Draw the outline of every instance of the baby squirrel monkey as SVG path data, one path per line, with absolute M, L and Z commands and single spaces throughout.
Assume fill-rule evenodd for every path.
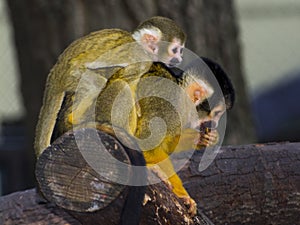
M 36 129 L 35 145 L 34 144 L 37 157 L 50 145 L 53 132 L 55 126 L 58 113 L 61 108 L 63 100 L 67 92 L 77 92 L 78 101 L 74 103 L 73 110 L 68 116 L 68 121 L 73 124 L 79 124 L 82 116 L 92 104 L 108 80 L 118 69 L 126 67 L 128 71 L 115 79 L 121 79 L 128 82 L 134 93 L 136 83 L 139 78 L 151 65 L 153 60 L 159 59 L 169 66 L 174 66 L 182 61 L 182 51 L 186 39 L 186 35 L 176 23 L 170 19 L 156 16 L 149 19 L 139 25 L 133 33 L 118 29 L 106 29 L 95 32 L 73 42 L 61 55 L 48 76 L 44 94 L 43 105 L 41 109 Z M 86 85 L 81 85 L 81 89 L 76 90 L 81 80 L 87 80 Z M 168 46 L 161 44 L 165 42 L 171 42 Z M 137 64 L 138 61 L 143 61 L 142 66 Z M 111 71 L 107 72 L 109 68 Z
M 159 87 L 159 83 L 151 85 L 151 83 L 144 85 L 140 88 L 137 85 L 137 95 L 141 94 L 153 97 L 142 98 L 139 103 L 142 117 L 138 117 L 136 136 L 142 139 L 148 138 L 151 134 L 149 127 L 149 121 L 153 118 L 158 117 L 163 119 L 166 124 L 167 128 L 166 132 L 162 140 L 156 147 L 148 149 L 143 149 L 143 153 L 146 163 L 150 167 L 153 165 L 158 166 L 158 176 L 163 179 L 168 178 L 167 184 L 177 196 L 184 199 L 184 201 L 189 207 L 189 211 L 191 215 L 195 215 L 197 210 L 197 206 L 195 202 L 184 188 L 181 180 L 175 171 L 169 155 L 175 152 L 179 152 L 194 149 L 199 150 L 205 147 L 212 146 L 218 143 L 219 135 L 217 130 L 218 122 L 226 109 L 230 109 L 233 105 L 234 99 L 234 91 L 231 82 L 225 73 L 218 64 L 206 58 L 202 58 L 214 74 L 202 72 L 198 69 L 199 61 L 196 61 L 181 71 L 174 68 L 168 68 L 160 63 L 155 63 L 144 77 L 157 76 L 166 78 L 174 81 L 182 87 L 196 109 L 198 116 L 198 120 L 190 121 L 187 118 L 188 125 L 182 124 L 182 120 L 176 111 L 173 105 L 158 97 L 160 91 L 165 92 L 176 97 L 177 91 L 167 90 L 163 87 Z M 187 107 L 183 111 L 185 115 L 188 115 L 191 108 Z M 152 130 L 155 132 L 160 132 L 160 130 Z M 210 78 L 214 75 L 215 79 Z M 221 88 L 221 93 L 219 88 L 219 85 Z

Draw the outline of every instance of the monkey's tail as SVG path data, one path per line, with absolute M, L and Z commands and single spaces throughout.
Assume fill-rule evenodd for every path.
M 36 133 L 34 146 L 36 153 L 38 157 L 43 151 L 45 149 L 49 146 L 55 125 L 57 116 L 62 104 L 64 98 L 64 94 L 63 92 L 57 95 L 51 95 L 51 93 L 44 93 L 46 94 L 44 97 L 43 101 L 43 105 L 40 111 L 38 122 L 36 128 Z
M 142 205 L 144 198 L 146 186 L 129 186 L 129 191 L 122 211 L 119 225 L 138 225 L 139 223 L 142 209 Z M 142 152 L 124 147 L 131 161 L 132 165 L 136 166 L 140 166 L 140 169 L 133 171 L 137 171 L 134 173 L 132 173 L 130 179 L 132 183 L 142 183 L 146 184 L 147 180 L 147 172 L 145 167 L 146 163 L 144 158 Z

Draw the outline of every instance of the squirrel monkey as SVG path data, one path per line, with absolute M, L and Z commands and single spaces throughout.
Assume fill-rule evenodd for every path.
M 136 83 L 139 78 L 151 65 L 152 61 L 161 60 L 167 65 L 174 66 L 182 61 L 182 51 L 186 39 L 186 35 L 176 23 L 170 19 L 156 16 L 149 19 L 139 25 L 132 33 L 118 29 L 106 29 L 95 32 L 73 42 L 61 55 L 48 76 L 44 94 L 43 105 L 41 109 L 36 129 L 35 145 L 35 149 L 37 157 L 42 153 L 44 149 L 50 145 L 52 136 L 59 110 L 61 109 L 63 100 L 67 92 L 77 92 L 78 101 L 74 103 L 73 110 L 68 116 L 68 122 L 76 125 L 82 123 L 81 119 L 86 110 L 91 106 L 101 90 L 105 87 L 107 80 L 121 68 L 127 67 L 127 75 L 120 77 L 116 77 L 113 79 L 122 79 L 129 84 L 134 93 Z M 82 80 L 86 80 L 86 84 L 77 89 L 78 85 Z M 171 42 L 168 46 L 162 44 L 165 42 Z M 141 60 L 143 63 L 138 64 Z
M 141 99 L 139 103 L 142 117 L 138 117 L 138 122 L 136 132 L 136 136 L 142 139 L 146 139 L 151 135 L 151 131 L 157 133 L 162 132 L 158 129 L 151 129 L 149 122 L 152 118 L 159 117 L 165 121 L 167 128 L 165 133 L 160 143 L 153 148 L 146 149 L 142 149 L 146 164 L 151 168 L 154 164 L 156 171 L 158 165 L 158 176 L 164 179 L 167 177 L 169 186 L 178 197 L 183 198 L 185 203 L 189 206 L 189 211 L 192 215 L 196 214 L 197 207 L 195 202 L 189 195 L 183 185 L 181 180 L 175 171 L 172 162 L 168 156 L 174 152 L 179 152 L 194 149 L 199 149 L 217 144 L 219 135 L 217 130 L 218 122 L 226 109 L 230 109 L 234 101 L 234 91 L 231 82 L 221 67 L 214 62 L 206 58 L 202 58 L 211 70 L 217 81 L 212 83 L 211 73 L 205 74 L 200 71 L 196 68 L 199 61 L 191 64 L 183 71 L 179 72 L 174 68 L 168 68 L 163 64 L 156 62 L 144 77 L 156 76 L 166 78 L 172 80 L 182 87 L 198 113 L 197 120 L 191 121 L 187 120 L 188 124 L 183 124 L 183 121 L 176 111 L 173 105 L 158 96 L 160 91 L 166 93 L 177 98 L 177 92 L 163 87 L 159 87 L 159 83 L 153 85 L 149 84 L 145 84 L 141 88 L 137 87 L 137 95 L 141 94 L 149 96 Z M 183 109 L 184 114 L 188 116 L 191 108 Z M 221 87 L 222 93 L 217 91 L 217 85 Z
M 142 99 L 139 100 L 140 116 L 136 116 L 134 109 L 128 114 L 129 122 L 136 121 L 130 125 L 132 134 L 141 140 L 146 139 L 151 135 L 151 131 L 149 127 L 149 122 L 153 118 L 157 117 L 162 118 L 165 122 L 167 127 L 162 139 L 153 148 L 150 143 L 148 148 L 141 145 L 145 161 L 148 166 L 157 165 L 161 171 L 158 175 L 167 178 L 173 192 L 179 197 L 184 199 L 185 203 L 189 205 L 189 210 L 192 215 L 196 214 L 197 206 L 195 202 L 184 188 L 181 180 L 176 173 L 169 157 L 174 152 L 179 152 L 189 150 L 193 148 L 198 149 L 202 149 L 203 147 L 215 145 L 218 141 L 218 133 L 216 129 L 220 118 L 226 109 L 230 109 L 233 105 L 234 99 L 234 91 L 231 82 L 220 66 L 208 59 L 202 58 L 207 65 L 211 70 L 217 82 L 212 82 L 210 78 L 211 73 L 202 73 L 197 68 L 199 60 L 186 67 L 183 71 L 173 67 L 168 67 L 164 64 L 159 62 L 154 62 L 147 72 L 142 75 L 136 88 L 136 95 Z M 128 84 L 122 80 L 113 79 L 109 81 L 96 100 L 95 109 L 88 110 L 83 117 L 86 124 L 92 121 L 91 113 L 95 113 L 95 119 L 97 128 L 105 131 L 110 134 L 115 135 L 112 127 L 112 115 L 113 105 L 121 90 Z M 74 93 L 67 93 L 62 109 L 59 113 L 55 131 L 61 134 L 72 128 L 68 121 L 67 116 L 72 109 L 72 102 Z M 197 115 L 198 120 L 193 121 L 189 119 L 190 108 L 182 105 L 176 90 L 164 87 L 163 79 L 166 79 L 183 89 L 192 107 L 196 108 Z M 175 107 L 171 103 L 160 97 L 165 95 L 167 99 L 172 99 L 182 107 L 183 114 L 188 118 L 181 119 L 177 112 Z M 132 203 L 133 206 L 124 207 L 124 210 L 134 210 L 138 213 L 137 207 L 141 207 L 141 202 L 137 202 L 137 198 L 132 198 L 128 197 L 127 201 Z M 128 104 L 135 107 L 135 99 L 130 98 L 120 108 L 124 107 Z M 148 84 L 146 79 L 152 77 L 157 78 L 155 83 L 150 79 Z M 126 68 L 122 68 L 116 72 L 122 74 Z M 216 91 L 220 85 L 222 93 Z M 161 130 L 152 130 L 157 133 L 161 133 Z M 123 121 L 116 121 L 122 124 L 127 124 Z M 120 120 L 123 120 L 124 116 L 120 116 Z M 141 188 L 140 191 L 145 190 Z

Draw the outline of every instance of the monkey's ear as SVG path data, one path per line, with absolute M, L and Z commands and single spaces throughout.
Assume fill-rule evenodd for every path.
M 146 51 L 147 51 L 153 54 L 157 54 L 158 52 L 159 47 L 158 44 L 161 39 L 162 35 L 160 30 L 159 29 L 154 27 L 149 27 L 151 28 L 143 28 L 134 32 L 132 36 L 136 41 L 141 43 Z
M 202 102 L 213 94 L 213 90 L 211 86 L 204 82 L 200 80 L 196 80 L 198 81 L 194 81 L 189 84 L 186 89 L 188 95 L 192 101 L 193 102 L 196 104 L 198 104 Z
M 149 52 L 153 54 L 157 54 L 158 52 L 158 44 L 159 40 L 157 36 L 150 34 L 145 34 L 143 35 L 141 40 L 143 44 L 145 49 Z

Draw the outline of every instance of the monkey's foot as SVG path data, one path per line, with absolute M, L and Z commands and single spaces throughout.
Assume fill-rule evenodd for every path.
M 150 170 L 162 181 L 164 182 L 168 189 L 172 191 L 173 189 L 173 187 L 170 181 L 169 181 L 167 176 L 161 169 L 157 164 L 150 164 L 152 165 L 147 165 Z
M 71 113 L 66 117 L 68 118 L 68 122 L 72 124 L 73 124 L 74 119 L 73 118 L 73 113 Z
M 72 111 L 67 115 L 68 122 L 74 125 L 77 125 L 83 122 L 85 113 L 87 112 L 89 106 L 92 105 L 91 99 L 87 98 L 85 98 L 79 105 L 75 106 L 72 107 Z
M 180 197 L 183 199 L 185 206 L 186 204 L 189 208 L 188 212 L 192 215 L 190 216 L 195 216 L 197 213 L 197 204 L 190 196 L 186 196 L 184 197 Z
M 68 120 L 68 122 L 74 125 L 76 125 L 80 123 L 81 122 L 80 119 L 77 118 L 80 118 L 77 113 L 78 112 L 74 112 L 74 110 L 72 113 L 68 114 L 68 118 L 67 116 Z M 76 117 L 74 117 L 74 114 L 76 114 Z

